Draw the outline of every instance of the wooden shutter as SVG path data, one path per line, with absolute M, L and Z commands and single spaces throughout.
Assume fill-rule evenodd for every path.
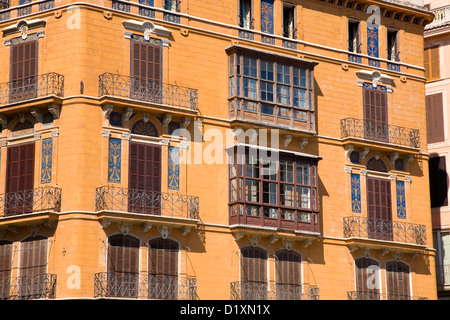
M 368 208 L 367 219 L 368 237 L 372 239 L 387 240 L 392 240 L 392 213 L 391 190 L 391 185 L 390 180 L 371 177 L 367 177 L 367 204 Z
M 13 246 L 11 242 L 4 240 L 0 240 L 0 299 L 7 299 L 9 296 L 11 279 L 12 257 L 12 250 Z
M 444 130 L 443 107 L 443 96 L 441 92 L 436 94 L 426 96 L 426 106 L 427 128 L 427 142 L 430 143 L 440 142 L 444 141 Z
M 447 194 L 448 190 L 448 179 L 446 169 L 446 157 L 432 157 L 429 161 L 429 177 L 430 189 L 431 207 L 439 207 L 448 205 L 448 198 Z
M 373 266 L 378 266 L 378 264 L 375 260 L 371 259 L 364 258 L 360 258 L 355 261 L 356 271 L 356 284 L 357 296 L 356 296 L 358 300 L 376 300 L 380 298 L 379 293 L 380 293 L 379 288 L 377 288 L 375 284 L 374 287 L 369 287 L 368 283 L 369 275 L 372 276 L 372 273 L 369 274 L 369 267 L 375 265 Z M 379 277 L 379 273 L 374 276 Z
M 161 82 L 161 46 L 140 42 L 132 41 L 132 65 L 131 76 L 137 78 L 144 80 L 150 80 L 158 82 Z
M 37 236 L 33 237 L 30 237 L 21 242 L 20 277 L 25 276 L 29 277 L 44 274 L 46 274 L 47 268 L 47 254 L 48 238 L 41 236 Z
M 424 51 L 424 62 L 425 76 L 428 80 L 430 77 L 430 48 L 426 48 Z
M 177 243 L 171 240 L 159 238 L 149 241 L 149 265 L 148 269 L 149 275 L 149 297 L 159 299 L 178 299 L 178 257 L 179 247 Z
M 277 259 L 276 260 L 277 282 L 282 284 L 301 285 L 301 258 L 299 254 L 295 252 L 291 251 L 284 250 L 276 254 Z
M 245 248 L 241 250 L 242 261 L 241 262 L 241 288 L 242 292 L 241 295 L 242 299 L 264 299 L 267 294 L 266 271 L 267 256 L 266 252 L 261 249 L 251 247 L 253 248 Z
M 436 47 L 432 47 L 430 50 L 430 76 L 431 79 L 436 79 L 440 77 L 440 63 L 439 48 L 438 46 Z
M 36 92 L 37 62 L 37 41 L 30 41 L 12 45 L 11 49 L 10 68 L 10 82 L 11 80 L 10 97 L 10 101 L 17 101 L 32 98 L 36 96 Z
M 364 119 L 364 130 L 366 138 L 372 140 L 387 142 L 389 141 L 388 131 L 387 124 L 388 126 L 387 105 L 387 96 L 385 92 L 374 90 L 368 88 L 364 88 L 363 91 Z
M 29 213 L 33 211 L 33 199 L 34 177 L 34 160 L 35 150 L 34 143 L 28 143 L 15 146 L 8 147 L 7 150 L 6 186 L 6 193 L 9 193 L 5 209 L 5 214 L 6 216 L 18 214 Z
M 410 297 L 409 274 L 409 267 L 405 263 L 392 261 L 386 264 L 387 282 L 387 287 L 388 299 L 393 300 L 398 300 L 396 299 L 405 300 Z

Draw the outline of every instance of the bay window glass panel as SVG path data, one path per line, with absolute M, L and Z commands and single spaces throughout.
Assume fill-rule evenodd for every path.
M 304 111 L 299 110 L 295 109 L 293 110 L 294 118 L 294 119 L 302 121 L 306 121 L 307 119 L 307 113 Z
M 249 177 L 255 178 L 259 178 L 259 162 L 257 157 L 255 156 L 250 155 L 246 155 L 246 176 Z
M 293 85 L 295 86 L 299 86 L 305 88 L 306 88 L 306 70 L 295 67 L 293 67 Z
M 245 197 L 246 201 L 253 202 L 259 202 L 259 181 L 257 180 L 247 179 L 245 183 Z
M 244 76 L 248 76 L 253 78 L 257 78 L 257 60 L 254 58 L 244 57 L 243 60 L 243 72 Z
M 262 60 L 260 62 L 260 76 L 262 80 L 271 81 L 275 80 L 274 79 L 273 64 L 273 62 L 269 62 Z
M 277 82 L 280 83 L 286 84 L 290 84 L 290 68 L 288 65 L 278 64 L 277 65 Z
M 310 166 L 307 164 L 297 163 L 297 183 L 299 184 L 306 185 L 310 185 Z
M 277 218 L 278 215 L 277 210 L 278 209 L 274 208 L 264 207 L 263 210 L 264 217 L 273 218 Z
M 294 163 L 290 161 L 280 161 L 280 180 L 284 182 L 294 182 Z
M 264 114 L 269 115 L 273 115 L 274 113 L 274 106 L 266 104 L 261 104 L 261 113 Z
M 243 81 L 243 91 L 244 97 L 250 98 L 252 99 L 256 99 L 257 90 L 256 86 L 257 84 L 257 80 L 248 78 L 244 78 Z
M 293 103 L 294 107 L 299 107 L 304 109 L 308 109 L 307 100 L 307 96 L 306 91 L 305 89 L 295 88 L 293 90 Z
M 233 202 L 237 200 L 237 183 L 236 179 L 232 179 L 230 182 L 230 189 L 231 187 L 230 194 L 230 201 Z
M 311 209 L 311 204 L 310 206 L 311 200 L 310 187 L 305 187 L 297 186 L 297 207 L 305 209 Z
M 294 205 L 294 187 L 293 185 L 281 184 L 280 187 L 280 197 L 281 205 L 293 207 Z
M 243 104 L 244 110 L 249 111 L 251 111 L 256 112 L 257 110 L 257 103 L 245 100 L 244 99 Z
M 276 161 L 268 160 L 263 163 L 263 178 L 267 180 L 277 180 L 277 165 Z
M 277 87 L 277 103 L 279 103 L 285 105 L 290 105 L 290 86 L 287 86 L 278 84 Z
M 261 92 L 261 100 L 266 101 L 272 102 L 274 98 L 274 96 L 273 83 L 263 81 L 260 82 Z
M 278 115 L 279 117 L 288 118 L 290 118 L 291 109 L 290 108 L 280 107 L 278 109 L 278 112 L 279 110 Z
M 293 210 L 285 210 L 283 209 L 281 214 L 281 218 L 285 220 L 294 220 L 295 214 Z
M 273 182 L 269 182 L 263 181 L 263 202 L 268 204 L 272 204 L 276 205 L 277 203 L 277 183 Z
M 255 206 L 247 205 L 246 208 L 246 215 L 249 216 L 260 216 L 260 208 L 259 206 Z

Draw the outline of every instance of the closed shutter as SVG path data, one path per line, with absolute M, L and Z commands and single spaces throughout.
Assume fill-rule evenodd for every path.
M 368 237 L 372 239 L 385 240 L 392 240 L 392 213 L 391 190 L 391 185 L 389 180 L 371 177 L 367 177 L 367 202 L 368 210 L 367 219 Z
M 443 96 L 441 92 L 437 94 L 429 95 L 426 96 L 426 106 L 427 128 L 427 135 L 428 137 L 427 142 L 430 143 L 440 142 L 444 141 L 444 130 L 443 107 Z
M 158 145 L 130 142 L 129 170 L 129 212 L 152 214 L 161 214 L 161 147 Z
M 428 48 L 424 50 L 424 63 L 425 75 L 426 79 L 429 79 L 430 77 L 430 49 Z
M 387 103 L 387 96 L 385 92 L 374 90 L 368 88 L 364 88 L 363 91 L 364 117 L 364 127 L 365 137 L 371 140 L 387 142 L 389 141 L 388 130 Z
M 430 49 L 430 67 L 431 65 L 430 78 L 432 79 L 436 79 L 440 77 L 440 64 L 439 47 L 434 47 Z
M 446 169 L 446 157 L 434 157 L 429 159 L 429 175 L 430 191 L 431 207 L 439 207 L 448 205 L 448 195 L 447 197 L 448 189 L 448 179 Z
M 178 257 L 179 247 L 176 242 L 166 239 L 159 238 L 149 241 L 149 298 L 164 299 L 178 299 Z
M 392 261 L 386 264 L 387 282 L 387 291 L 389 300 L 405 300 L 410 298 L 409 273 L 409 267 L 405 263 Z
M 371 259 L 364 258 L 360 258 L 355 261 L 356 269 L 356 288 L 357 292 L 356 295 L 356 299 L 361 300 L 376 300 L 380 299 L 380 291 L 378 287 L 378 280 L 379 275 L 377 270 L 375 274 L 369 270 L 369 266 L 378 266 L 378 264 L 375 260 Z M 376 276 L 376 279 L 371 278 Z M 368 279 L 370 275 L 371 279 Z M 370 281 L 373 279 L 375 281 Z
M 262 249 L 256 248 L 245 248 L 241 250 L 242 256 L 242 266 L 241 270 L 242 288 L 242 299 L 258 299 L 265 298 L 267 294 L 266 272 L 267 254 Z
M 30 41 L 11 46 L 11 70 L 10 79 L 11 83 L 10 92 L 10 101 L 13 102 L 32 98 L 36 97 L 37 90 L 36 86 L 37 68 L 37 41 Z
M 276 260 L 275 264 L 276 272 L 277 286 L 276 284 L 277 292 L 277 299 L 284 300 L 301 299 L 302 295 L 301 278 L 301 257 L 298 253 L 291 251 L 283 250 L 276 253 Z
M 138 297 L 139 271 L 139 240 L 133 237 L 118 235 L 109 238 L 108 253 L 108 262 L 107 295 L 111 297 Z
M 13 246 L 11 242 L 5 240 L 1 240 L 0 243 L 0 299 L 6 299 L 9 297 L 10 289 L 11 278 L 12 258 L 12 250 Z
M 35 148 L 34 143 L 28 143 L 7 148 L 6 188 L 6 193 L 8 194 L 5 209 L 5 216 L 27 213 L 33 212 L 33 199 L 34 177 L 34 162 Z
M 20 261 L 19 278 L 18 283 L 19 287 L 18 294 L 20 299 L 30 299 L 41 298 L 46 295 L 46 287 L 45 285 L 47 281 L 46 275 L 47 271 L 47 262 L 48 240 L 45 236 L 33 236 L 22 241 L 20 248 Z

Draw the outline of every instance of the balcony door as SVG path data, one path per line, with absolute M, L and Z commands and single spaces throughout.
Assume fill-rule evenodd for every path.
M 34 98 L 37 96 L 37 41 L 29 41 L 17 44 L 11 46 L 10 71 L 10 91 L 9 98 L 11 102 L 21 101 Z
M 409 266 L 402 262 L 392 261 L 386 264 L 387 291 L 388 300 L 405 300 L 410 299 L 411 295 L 410 292 L 409 275 L 410 273 Z
M 18 282 L 20 299 L 37 299 L 46 297 L 47 269 L 48 239 L 44 236 L 30 236 L 21 242 L 19 278 Z
M 359 258 L 355 261 L 356 275 L 356 290 L 357 288 L 356 297 L 357 300 L 379 300 L 381 297 L 380 293 L 379 266 L 375 260 L 368 258 L 362 257 L 364 258 Z
M 0 300 L 8 299 L 10 295 L 11 278 L 12 264 L 12 256 L 13 246 L 12 242 L 5 240 L 0 240 Z
M 5 216 L 9 216 L 33 212 L 33 199 L 34 177 L 34 163 L 35 147 L 34 142 L 7 147 L 6 189 L 5 206 Z
M 302 299 L 301 272 L 301 255 L 291 250 L 281 250 L 276 253 L 276 261 L 275 265 L 276 271 L 276 276 L 277 300 L 297 300 Z
M 130 212 L 147 214 L 160 215 L 162 206 L 161 183 L 161 145 L 132 142 L 130 143 L 129 164 L 128 191 L 128 211 Z
M 363 90 L 364 118 L 364 135 L 366 139 L 383 142 L 389 142 L 388 114 L 387 107 L 387 95 L 385 91 L 364 87 Z
M 243 300 L 257 300 L 266 299 L 267 293 L 267 273 L 266 269 L 267 261 L 267 253 L 262 249 L 254 247 L 247 247 L 242 249 L 241 250 L 241 295 Z
M 367 176 L 367 222 L 368 238 L 381 240 L 392 241 L 393 237 L 392 226 L 392 212 L 391 189 L 391 185 L 390 180 Z
M 161 63 L 162 57 L 162 49 L 161 45 L 156 45 L 144 42 L 132 41 L 131 56 L 131 82 L 130 86 L 131 90 L 131 98 L 134 99 L 143 100 L 156 103 L 162 103 L 162 67 Z

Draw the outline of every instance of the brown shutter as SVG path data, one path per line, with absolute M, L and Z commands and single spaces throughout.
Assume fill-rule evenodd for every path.
M 35 87 L 37 74 L 37 41 L 29 41 L 18 44 L 12 46 L 10 62 L 11 66 L 10 77 L 11 84 L 10 91 L 10 102 L 28 99 L 35 97 L 37 92 Z
M 11 278 L 12 258 L 12 251 L 13 245 L 11 242 L 4 240 L 0 240 L 0 299 L 6 299 L 9 297 L 10 289 Z
M 387 287 L 388 299 L 393 300 L 399 299 L 404 300 L 410 298 L 409 275 L 409 267 L 405 263 L 392 261 L 386 264 L 387 282 Z
M 374 90 L 368 88 L 364 88 L 363 91 L 364 119 L 364 124 L 365 136 L 367 139 L 387 142 L 389 139 L 387 127 L 388 120 L 387 111 L 387 96 L 385 92 Z
M 30 237 L 21 242 L 21 248 L 20 271 L 20 276 L 33 276 L 43 274 L 45 274 L 47 269 L 47 254 L 48 238 L 41 236 L 36 236 L 34 237 Z
M 385 179 L 380 179 L 371 177 L 367 177 L 367 204 L 368 208 L 367 212 L 367 225 L 368 237 L 372 239 L 387 240 L 392 240 L 392 227 L 391 223 L 392 219 L 391 186 L 390 181 Z
M 440 77 L 440 61 L 439 52 L 439 48 L 438 46 L 430 49 L 430 61 L 431 71 L 430 78 L 432 79 L 436 79 Z
M 430 48 L 428 48 L 424 50 L 424 60 L 425 76 L 428 80 L 430 77 Z
M 283 250 L 283 251 L 277 253 L 276 258 L 277 284 L 301 285 L 301 271 L 300 266 L 301 262 L 301 258 L 299 254 L 292 251 Z
M 159 82 L 161 82 L 161 47 L 162 46 L 139 42 L 132 42 L 132 56 L 133 60 L 131 66 L 132 64 L 131 76 L 143 80 L 149 80 Z
M 444 131 L 443 108 L 443 96 L 441 92 L 436 94 L 426 96 L 426 105 L 427 127 L 427 133 L 428 137 L 427 142 L 430 143 L 440 142 L 444 141 Z
M 360 258 L 355 261 L 356 271 L 356 284 L 357 296 L 356 296 L 358 300 L 375 300 L 380 298 L 379 293 L 380 293 L 379 288 L 374 287 L 372 288 L 368 286 L 369 272 L 368 268 L 373 265 L 378 266 L 378 264 L 375 260 L 371 259 L 364 258 Z M 377 278 L 380 275 L 376 274 Z
M 178 254 L 179 248 L 178 244 L 174 241 L 166 239 L 158 238 L 149 241 L 149 265 L 148 269 L 149 275 L 149 298 L 166 299 L 177 299 L 178 295 Z

